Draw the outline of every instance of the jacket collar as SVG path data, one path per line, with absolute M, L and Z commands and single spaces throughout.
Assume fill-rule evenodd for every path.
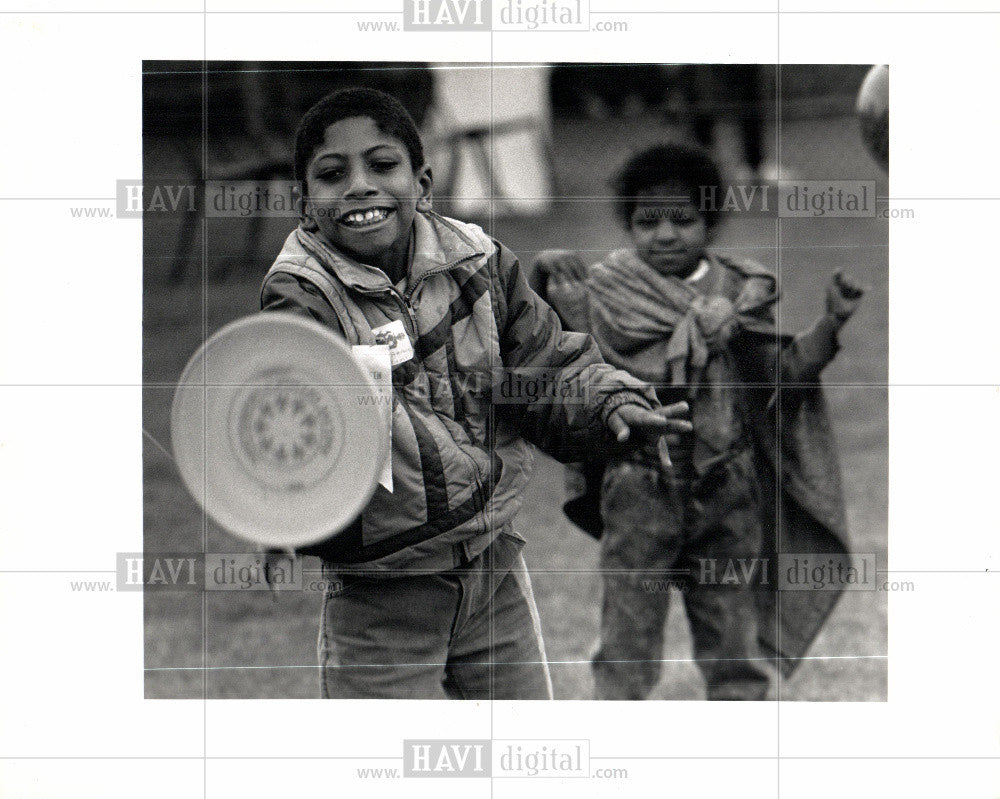
M 496 250 L 492 240 L 477 226 L 446 218 L 431 212 L 417 214 L 414 219 L 414 239 L 411 264 L 408 273 L 408 283 L 412 286 L 429 273 L 444 271 L 468 261 L 482 262 Z M 363 292 L 383 291 L 392 287 L 391 281 L 381 270 L 350 258 L 335 248 L 313 226 L 301 225 L 292 235 L 303 249 L 345 285 Z

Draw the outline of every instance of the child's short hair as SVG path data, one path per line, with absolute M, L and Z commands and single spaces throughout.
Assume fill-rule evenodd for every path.
M 713 205 L 704 208 L 701 200 L 703 187 L 715 187 L 717 191 L 721 190 L 721 176 L 717 165 L 709 153 L 697 145 L 679 142 L 667 142 L 644 150 L 631 157 L 612 178 L 611 185 L 616 197 L 615 212 L 626 228 L 630 227 L 631 219 L 641 192 L 663 186 L 676 187 L 677 194 L 687 194 L 703 216 L 707 227 L 712 230 L 719 221 L 719 211 Z
M 295 178 L 304 185 L 308 163 L 317 147 L 322 143 L 327 127 L 344 119 L 359 117 L 369 117 L 381 132 L 399 140 L 405 145 L 414 171 L 424 165 L 423 146 L 413 118 L 396 98 L 379 90 L 359 87 L 339 90 L 328 95 L 316 103 L 304 114 L 297 127 L 295 142 Z

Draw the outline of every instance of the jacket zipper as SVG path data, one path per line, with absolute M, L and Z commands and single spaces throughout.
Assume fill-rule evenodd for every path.
M 481 532 L 488 532 L 489 526 L 485 513 L 486 507 L 486 492 L 480 476 L 480 471 L 473 457 L 455 442 L 457 447 L 469 460 L 475 482 L 475 493 L 478 498 L 477 506 L 477 515 L 480 520 Z M 471 257 L 437 269 L 427 271 L 416 281 L 412 285 L 408 285 L 405 293 L 406 307 L 413 320 L 414 331 L 416 331 L 415 319 L 409 301 L 418 286 L 428 277 L 446 272 L 472 259 Z M 493 453 L 487 453 L 492 466 Z
M 415 314 L 409 301 L 415 290 L 425 278 L 446 272 L 469 259 L 463 260 L 450 265 L 426 272 L 412 285 L 408 286 L 406 292 L 401 294 L 394 286 L 365 293 L 389 293 L 396 299 L 397 303 L 406 314 L 412 331 L 408 333 L 415 340 L 418 336 L 418 328 Z M 461 447 L 458 442 L 454 442 L 457 449 L 466 457 L 469 462 L 475 484 L 475 495 L 477 499 L 477 514 L 480 519 L 481 532 L 486 532 L 488 528 L 488 523 L 485 517 L 486 495 L 478 466 L 474 458 Z M 490 457 L 492 464 L 492 453 Z
M 408 333 L 416 340 L 418 334 L 416 317 L 410 304 L 410 300 L 416 288 L 428 277 L 446 272 L 472 258 L 470 257 L 446 266 L 426 272 L 414 283 L 408 286 L 405 293 L 400 293 L 393 285 L 380 289 L 362 289 L 360 293 L 371 294 L 383 294 L 388 293 L 392 295 L 401 309 L 405 312 L 409 320 L 411 329 Z

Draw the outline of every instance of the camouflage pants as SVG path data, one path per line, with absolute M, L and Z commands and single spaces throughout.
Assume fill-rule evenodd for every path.
M 666 486 L 657 468 L 633 462 L 609 463 L 602 486 L 601 507 L 604 529 L 600 561 L 604 588 L 599 645 L 592 662 L 598 699 L 645 699 L 659 680 L 671 583 L 681 589 L 692 634 L 695 659 L 706 683 L 708 699 L 765 699 L 770 680 L 758 650 L 754 590 L 743 569 L 759 562 L 761 534 L 757 483 L 751 453 L 745 451 L 700 480 L 676 479 Z

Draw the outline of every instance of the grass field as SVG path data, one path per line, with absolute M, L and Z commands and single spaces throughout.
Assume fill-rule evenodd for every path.
M 839 443 L 854 551 L 886 555 L 887 433 L 888 225 L 883 219 L 856 219 L 736 220 L 723 229 L 716 244 L 778 269 L 783 297 L 781 326 L 790 333 L 800 329 L 822 310 L 824 285 L 836 268 L 847 268 L 870 287 L 863 306 L 841 335 L 842 353 L 824 375 Z M 145 603 L 146 697 L 316 697 L 318 693 L 315 647 L 321 595 L 307 592 L 281 594 L 209 592 L 203 610 L 201 594 L 147 593 Z M 187 286 L 167 286 L 157 276 L 177 237 L 176 219 L 145 221 L 144 372 L 143 425 L 158 442 L 169 442 L 168 419 L 174 381 L 204 335 L 233 319 L 256 311 L 259 281 L 291 226 L 291 220 L 268 220 L 259 257 L 232 270 L 237 275 L 223 284 L 208 284 L 204 294 L 194 271 Z M 525 553 L 533 578 L 558 699 L 589 698 L 592 686 L 587 660 L 596 635 L 600 593 L 596 544 L 561 517 L 562 469 L 541 455 L 517 527 L 530 540 Z M 887 695 L 887 660 L 876 657 L 887 653 L 887 599 L 884 593 L 848 592 L 809 654 L 820 659 L 809 660 L 779 689 L 782 700 L 884 700 Z M 653 118 L 599 122 L 572 120 L 556 123 L 558 193 L 565 196 L 604 195 L 606 177 L 628 151 L 661 138 L 665 130 Z M 547 246 L 591 251 L 594 259 L 623 242 L 605 202 L 557 204 L 545 218 L 528 220 L 497 220 L 491 232 L 526 260 Z M 786 123 L 781 133 L 782 162 L 805 179 L 875 179 L 877 171 L 861 148 L 854 120 L 846 117 Z M 145 545 L 147 551 L 201 551 L 203 519 L 167 457 L 147 441 L 144 451 Z M 692 662 L 686 624 L 677 600 L 669 618 L 663 678 L 653 697 L 661 699 L 695 699 L 703 697 L 700 679 Z M 209 266 L 237 257 L 249 228 L 241 220 L 207 219 L 204 244 Z M 243 551 L 243 544 L 208 524 L 208 551 Z M 307 558 L 306 569 L 318 569 L 318 562 Z

